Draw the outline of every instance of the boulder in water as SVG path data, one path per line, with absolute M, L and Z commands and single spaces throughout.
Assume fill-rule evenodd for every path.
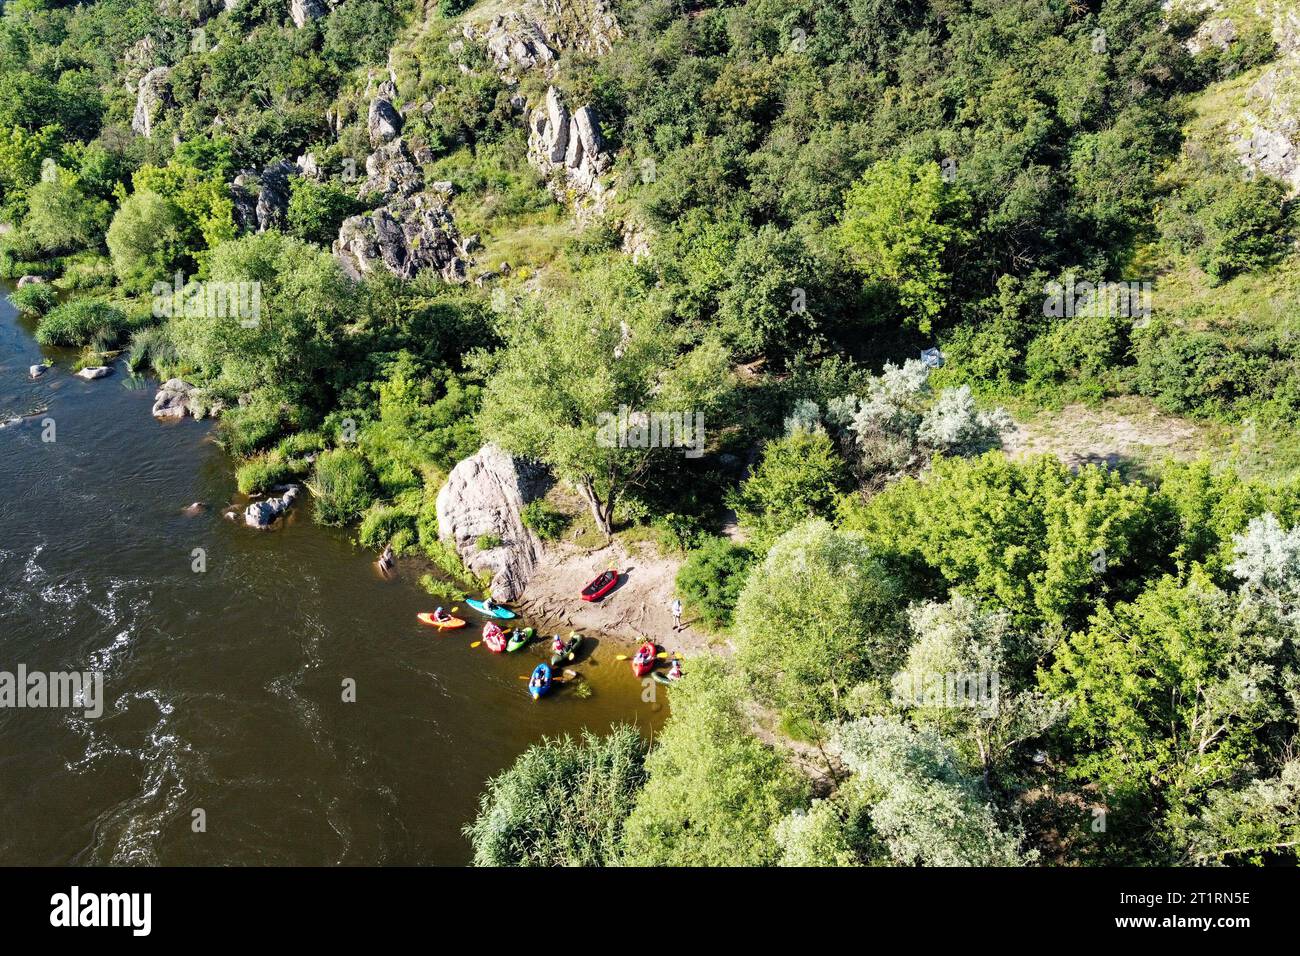
M 77 376 L 87 380 L 96 380 L 110 375 L 112 371 L 111 367 L 105 366 L 93 366 L 84 368 L 76 373 Z
M 156 394 L 152 413 L 155 418 L 183 418 L 188 414 L 193 414 L 190 404 L 194 387 L 178 378 L 173 378 L 164 383 Z
M 299 494 L 299 488 L 295 484 L 282 488 L 282 494 L 249 504 L 243 513 L 246 526 L 264 530 L 271 528 L 275 522 L 287 513 Z
M 41 364 L 33 365 L 29 367 L 29 376 L 34 379 L 39 377 L 47 371 L 48 366 Z

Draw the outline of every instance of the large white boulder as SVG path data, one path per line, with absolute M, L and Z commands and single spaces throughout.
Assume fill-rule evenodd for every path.
M 541 557 L 542 543 L 523 523 L 522 510 L 526 504 L 545 493 L 550 481 L 542 470 L 516 459 L 493 445 L 486 445 L 474 455 L 456 464 L 436 498 L 436 507 L 440 538 L 453 545 L 469 569 L 476 573 L 488 572 L 492 578 L 491 589 L 494 599 L 504 602 L 514 601 L 521 595 Z M 493 536 L 501 541 L 499 546 L 480 551 L 477 543 L 482 536 Z

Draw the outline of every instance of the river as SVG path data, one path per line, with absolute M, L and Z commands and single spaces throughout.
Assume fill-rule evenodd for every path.
M 594 692 L 584 699 L 568 686 L 537 703 L 527 698 L 524 679 L 542 651 L 497 655 L 473 648 L 470 627 L 441 637 L 414 617 L 436 604 L 407 573 L 391 584 L 378 579 L 371 555 L 353 546 L 347 531 L 316 526 L 303 502 L 279 532 L 256 532 L 221 517 L 235 495 L 232 464 L 202 422 L 159 423 L 149 415 L 156 383 L 135 388 L 122 363 L 108 379 L 88 383 L 70 374 L 71 351 L 41 348 L 6 298 L 0 301 L 0 421 L 31 415 L 0 429 L 0 671 L 102 671 L 105 709 L 97 720 L 72 709 L 0 708 L 0 864 L 465 864 L 472 854 L 460 828 L 474 816 L 483 783 L 544 735 L 606 730 L 614 721 L 629 720 L 651 734 L 665 716 L 609 646 L 577 665 Z M 48 356 L 58 364 L 38 380 L 28 379 L 28 367 Z M 185 516 L 184 506 L 197 501 L 210 506 L 200 517 Z M 194 571 L 194 549 L 203 549 L 207 570 Z M 355 681 L 356 702 L 343 701 L 347 680 Z

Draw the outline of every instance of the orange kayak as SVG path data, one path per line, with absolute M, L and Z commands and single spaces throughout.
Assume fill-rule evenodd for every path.
M 432 613 L 419 613 L 417 616 L 422 623 L 436 627 L 440 629 L 453 629 L 465 626 L 466 622 L 458 618 L 452 617 L 445 621 L 439 621 L 434 618 Z

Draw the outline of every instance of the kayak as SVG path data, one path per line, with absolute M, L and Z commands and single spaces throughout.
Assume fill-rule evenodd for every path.
M 433 613 L 425 613 L 420 613 L 416 616 L 422 623 L 436 627 L 440 629 L 455 629 L 465 626 L 465 621 L 451 616 L 448 620 L 440 621 L 434 618 Z
M 582 599 L 586 601 L 597 601 L 612 591 L 618 582 L 619 572 L 615 569 L 610 569 L 593 579 L 581 592 Z
M 503 607 L 499 607 L 493 610 L 489 610 L 483 602 L 473 599 L 467 599 L 465 603 L 481 613 L 504 619 L 510 619 L 516 617 L 516 613 Z
M 563 662 L 571 659 L 582 642 L 582 637 L 575 632 L 571 632 L 568 641 L 566 642 L 564 651 L 558 652 L 553 652 L 550 661 L 552 667 L 557 666 Z
M 645 676 L 654 669 L 656 662 L 656 648 L 654 643 L 647 641 L 638 651 L 631 661 L 631 666 L 634 674 L 639 678 Z
M 542 662 L 534 669 L 528 685 L 528 691 L 535 701 L 547 693 L 551 688 L 552 679 L 550 666 Z M 539 686 L 533 683 L 540 676 L 542 680 Z
M 514 652 L 527 645 L 532 639 L 534 635 L 534 630 L 531 626 L 522 630 L 516 629 L 512 632 L 507 643 L 506 650 L 509 652 Z
M 506 650 L 507 642 L 507 637 L 500 627 L 494 623 L 488 622 L 483 629 L 482 640 L 485 646 L 494 653 L 502 653 Z

